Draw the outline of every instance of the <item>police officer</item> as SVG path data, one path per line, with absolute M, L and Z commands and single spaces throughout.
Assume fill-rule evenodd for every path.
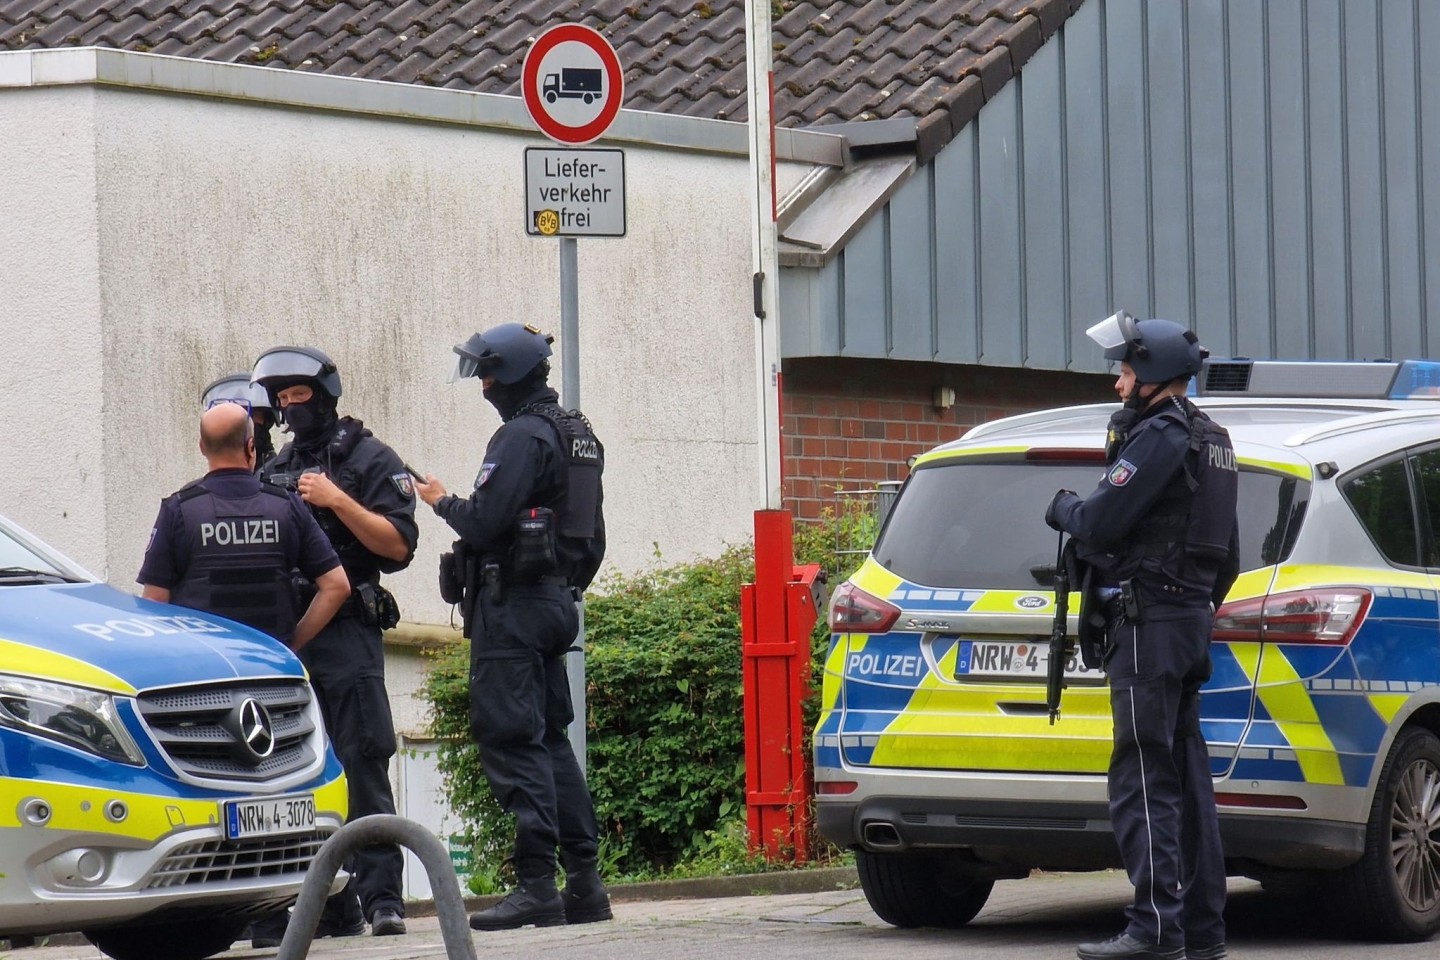
M 1111 420 L 1105 476 L 1087 499 L 1062 489 L 1048 506 L 1045 521 L 1076 539 L 1078 559 L 1089 564 L 1096 596 L 1082 599 L 1082 621 L 1092 601 L 1105 612 L 1107 644 L 1103 653 L 1113 719 L 1113 746 L 1108 779 L 1112 826 L 1135 894 L 1123 933 L 1107 941 L 1078 945 L 1081 960 L 1140 958 L 1219 960 L 1225 956 L 1223 912 L 1226 880 L 1206 744 L 1199 727 L 1199 689 L 1212 673 L 1208 648 L 1215 611 L 1237 574 L 1236 459 L 1227 433 L 1184 397 L 1186 386 L 1206 354 L 1193 332 L 1163 319 L 1137 320 L 1122 311 L 1086 331 L 1121 368 L 1114 388 L 1125 403 Z
M 180 604 L 246 623 L 297 649 L 303 648 L 332 617 L 349 595 L 349 582 L 337 556 L 313 517 L 293 494 L 260 482 L 253 474 L 255 447 L 252 422 L 242 406 L 221 403 L 201 416 L 200 449 L 208 463 L 209 473 L 162 501 L 138 578 L 146 599 Z M 302 617 L 298 615 L 290 573 L 297 568 L 318 588 Z
M 605 549 L 602 496 L 603 449 L 583 414 L 563 410 L 547 380 L 553 338 L 528 325 L 506 322 L 453 348 L 458 357 L 452 380 L 475 376 L 504 422 L 492 436 L 469 497 L 454 496 L 432 475 L 416 485 L 420 496 L 459 534 L 453 567 L 457 574 L 446 599 L 461 598 L 466 635 L 471 641 L 471 726 L 491 788 L 500 805 L 516 817 L 514 859 L 519 887 L 498 905 L 470 915 L 472 929 L 493 930 L 603 921 L 612 917 L 607 891 L 597 871 L 597 825 L 591 797 L 565 731 L 574 718 L 564 657 L 579 632 L 577 601 L 596 573 Z M 567 874 L 563 896 L 555 887 L 557 845 Z
M 342 381 L 335 365 L 322 351 L 304 347 L 275 347 L 258 357 L 251 381 L 265 390 L 291 439 L 262 472 L 263 478 L 294 489 L 313 512 L 336 550 L 350 580 L 353 591 L 330 624 L 300 653 L 319 697 L 327 730 L 348 776 L 350 818 L 396 813 L 387 765 L 397 746 L 384 678 L 382 631 L 399 621 L 393 597 L 379 584 L 380 574 L 401 571 L 411 562 L 418 539 L 412 482 L 399 456 L 354 418 L 337 416 Z M 403 857 L 397 845 L 383 844 L 359 850 L 350 866 L 354 882 L 328 902 L 321 921 L 322 935 L 362 934 L 366 917 L 375 936 L 405 934 L 402 882 Z
M 202 393 L 201 401 L 202 411 L 219 403 L 234 402 L 248 406 L 254 425 L 257 472 L 263 468 L 275 454 L 270 430 L 275 424 L 275 415 L 265 391 L 250 383 L 250 373 L 233 373 L 217 380 L 206 387 Z

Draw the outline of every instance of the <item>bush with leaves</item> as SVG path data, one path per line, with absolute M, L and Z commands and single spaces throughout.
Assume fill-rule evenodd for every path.
M 611 878 L 689 872 L 684 865 L 713 860 L 744 817 L 744 749 L 739 596 L 742 585 L 754 579 L 753 549 L 748 545 L 727 547 L 719 556 L 609 578 L 586 602 L 586 648 L 588 781 L 600 820 L 602 873 Z M 433 708 L 433 731 L 441 741 L 439 763 L 452 808 L 467 825 L 476 849 L 475 892 L 487 892 L 506 881 L 498 869 L 510 849 L 514 825 L 490 796 L 475 747 L 468 737 L 468 655 L 462 643 L 441 651 L 422 692 Z M 836 546 L 873 538 L 874 520 L 867 510 L 855 508 L 796 530 L 796 563 L 820 563 L 835 584 L 853 571 L 864 555 L 837 551 Z M 828 637 L 823 621 L 814 633 L 816 688 Z M 806 722 L 813 725 L 818 696 L 806 703 Z

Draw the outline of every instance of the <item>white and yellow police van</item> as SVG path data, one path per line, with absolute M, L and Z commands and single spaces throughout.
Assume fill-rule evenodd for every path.
M 251 918 L 292 902 L 322 842 L 343 824 L 348 808 L 345 776 L 324 734 L 319 708 L 299 660 L 278 642 L 241 624 L 185 608 L 145 601 L 108 587 L 28 534 L 0 518 L 0 940 L 80 929 L 105 953 L 120 960 L 197 960 L 228 949 Z
M 1238 456 L 1241 575 L 1216 616 L 1212 678 L 1202 690 L 1201 711 L 1230 872 L 1334 896 L 1364 935 L 1397 940 L 1426 938 L 1440 926 L 1440 363 L 1307 363 L 1207 361 L 1193 400 L 1231 433 Z M 1057 536 L 1042 519 L 1057 488 L 1089 492 L 1101 478 L 1106 423 L 1116 404 L 1050 410 L 993 421 L 917 458 L 868 559 L 831 599 L 832 637 L 824 671 L 822 712 L 814 736 L 817 822 L 825 837 L 856 852 L 864 892 L 879 917 L 899 926 L 962 927 L 982 908 L 996 879 L 1025 877 L 1032 870 L 1090 870 L 1121 865 L 1107 812 L 1106 771 L 1111 748 L 1110 712 L 1103 675 L 1070 661 L 1059 721 L 1051 725 L 1045 703 Z

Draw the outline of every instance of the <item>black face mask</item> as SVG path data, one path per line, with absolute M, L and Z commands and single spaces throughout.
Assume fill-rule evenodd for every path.
M 283 409 L 285 424 L 299 446 L 311 446 L 318 440 L 326 439 L 336 422 L 335 408 L 318 394 L 303 403 L 290 404 Z

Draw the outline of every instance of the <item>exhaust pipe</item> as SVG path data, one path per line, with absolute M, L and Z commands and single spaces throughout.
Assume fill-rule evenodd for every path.
M 893 824 L 881 821 L 869 821 L 862 826 L 862 839 L 867 847 L 882 849 L 896 849 L 902 846 L 902 839 Z

